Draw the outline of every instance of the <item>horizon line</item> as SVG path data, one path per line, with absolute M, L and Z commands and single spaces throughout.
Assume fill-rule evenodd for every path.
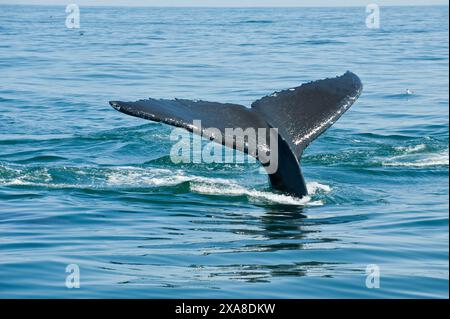
M 245 6 L 235 5 L 237 6 L 229 5 L 206 6 L 198 5 L 179 6 L 161 5 L 140 5 L 112 4 L 98 4 L 94 5 L 88 4 L 90 5 L 77 5 L 80 7 L 125 7 L 140 8 L 270 8 L 274 9 L 279 8 L 357 8 L 366 7 L 366 5 L 335 5 L 337 6 L 329 5 L 295 5 L 275 6 L 271 5 L 263 6 L 250 6 L 252 5 Z M 379 7 L 429 7 L 438 6 L 449 7 L 449 3 L 435 4 L 425 4 L 427 3 L 419 4 L 393 4 L 379 5 Z M 32 3 L 34 4 L 26 3 L 0 3 L 0 6 L 4 5 L 11 6 L 31 6 L 54 7 L 66 7 L 68 4 L 42 4 Z

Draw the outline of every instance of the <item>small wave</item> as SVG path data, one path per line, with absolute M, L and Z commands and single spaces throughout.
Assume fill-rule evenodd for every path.
M 331 188 L 330 186 L 318 183 L 319 182 L 308 182 L 307 185 L 307 189 L 309 194 L 325 193 L 330 193 L 332 189 Z
M 449 151 L 448 149 L 444 151 L 437 153 L 428 154 L 428 156 L 414 159 L 410 155 L 398 156 L 394 157 L 387 161 L 382 162 L 382 166 L 391 166 L 414 167 L 421 167 L 444 166 L 449 166 Z
M 412 91 L 406 91 L 403 93 L 393 94 L 385 95 L 384 98 L 389 99 L 409 99 L 417 97 L 417 94 Z
M 193 175 L 187 175 L 182 171 L 173 171 L 165 169 L 155 169 L 149 170 L 123 167 L 121 171 L 116 171 L 108 176 L 108 185 L 125 186 L 173 186 L 188 182 L 190 183 L 190 190 L 197 193 L 202 194 L 224 196 L 248 196 L 251 200 L 290 205 L 303 205 L 312 206 L 323 205 L 322 201 L 316 201 L 312 200 L 311 195 L 318 193 L 327 193 L 331 191 L 330 186 L 321 184 L 317 182 L 312 182 L 307 184 L 307 188 L 310 195 L 302 198 L 298 198 L 287 195 L 247 188 L 237 184 L 235 180 L 231 179 L 215 178 L 210 178 Z
M 315 182 L 311 182 L 307 183 L 307 187 L 309 195 L 302 198 L 299 198 L 283 194 L 279 194 L 266 191 L 260 191 L 253 189 L 246 188 L 236 184 L 231 184 L 229 183 L 221 185 L 195 184 L 191 186 L 191 190 L 202 194 L 215 195 L 240 196 L 248 196 L 253 200 L 288 205 L 313 206 L 318 206 L 323 205 L 323 201 L 319 200 L 314 200 L 310 197 L 320 192 L 329 193 L 332 187 Z
M 400 152 L 403 152 L 408 154 L 413 153 L 420 152 L 426 150 L 427 146 L 424 144 L 418 144 L 420 145 L 408 146 L 400 146 L 394 147 L 394 149 Z
M 228 185 L 215 185 L 195 184 L 190 187 L 192 191 L 202 194 L 224 196 L 222 195 L 231 196 L 246 196 L 250 198 L 250 200 L 258 202 L 265 202 L 288 205 L 311 206 L 318 206 L 323 205 L 323 201 L 319 200 L 313 201 L 310 195 L 302 198 L 297 198 L 292 196 L 265 191 L 259 191 L 254 189 L 250 189 L 237 185 L 230 184 Z
M 334 45 L 345 44 L 345 42 L 335 40 L 327 39 L 315 39 L 311 40 L 307 40 L 302 42 L 303 44 L 312 45 L 326 45 L 330 44 Z
M 67 158 L 59 156 L 53 155 L 38 155 L 40 156 L 36 156 L 29 158 L 25 159 L 16 161 L 16 163 L 20 163 L 24 164 L 27 163 L 46 162 L 55 162 L 60 161 L 67 160 Z
M 274 193 L 269 191 L 261 191 L 245 187 L 238 184 L 234 179 L 215 178 L 211 178 L 194 175 L 186 175 L 183 170 L 176 171 L 164 169 L 139 169 L 127 167 L 123 167 L 120 171 L 116 171 L 108 176 L 108 185 L 127 186 L 173 186 L 188 182 L 190 183 L 190 190 L 201 194 L 235 196 L 248 196 L 252 200 L 291 205 L 302 205 L 312 206 L 323 205 L 322 200 L 315 201 L 310 197 L 319 193 L 328 193 L 332 190 L 330 186 L 314 182 L 307 183 L 307 187 L 309 195 L 302 198 L 298 198 L 287 195 Z
M 239 23 L 248 24 L 271 24 L 275 22 L 271 20 L 244 20 L 246 21 L 242 21 Z
M 320 193 L 328 193 L 332 190 L 330 186 L 314 182 L 307 183 L 307 188 L 310 195 L 301 199 L 286 195 L 274 193 L 269 191 L 261 191 L 245 187 L 238 184 L 234 179 L 215 178 L 211 178 L 194 175 L 186 175 L 184 171 L 180 170 L 176 171 L 164 169 L 140 169 L 124 167 L 110 174 L 107 179 L 109 185 L 114 185 L 123 187 L 132 186 L 137 186 L 141 187 L 146 186 L 174 186 L 188 182 L 190 183 L 190 190 L 201 194 L 235 196 L 248 196 L 251 200 L 270 202 L 281 204 L 294 205 L 305 205 L 312 206 L 323 205 L 323 201 L 313 201 L 311 196 Z
M 212 183 L 216 183 L 223 184 L 230 183 L 230 179 L 200 177 L 195 175 L 185 175 L 184 171 L 180 170 L 176 171 L 172 170 L 155 168 L 149 169 L 130 167 L 119 167 L 107 175 L 107 184 L 111 186 L 128 187 L 168 186 L 172 186 L 187 182 Z
M 46 168 L 25 168 L 0 166 L 0 184 L 6 186 L 21 186 L 42 187 L 52 189 L 74 188 L 79 189 L 112 190 L 131 189 L 129 188 L 176 187 L 187 182 L 190 191 L 195 193 L 222 196 L 246 196 L 252 202 L 272 203 L 288 205 L 311 206 L 323 205 L 323 201 L 313 199 L 313 195 L 331 192 L 331 187 L 317 182 L 311 182 L 307 184 L 309 196 L 300 198 L 268 191 L 258 190 L 251 187 L 238 184 L 236 180 L 228 178 L 209 177 L 187 174 L 182 170 L 173 170 L 158 168 L 123 167 L 105 168 L 78 168 L 72 167 L 54 168 L 50 171 Z

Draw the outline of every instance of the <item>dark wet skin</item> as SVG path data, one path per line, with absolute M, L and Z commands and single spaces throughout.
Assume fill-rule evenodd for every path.
M 277 150 L 278 160 L 277 171 L 269 173 L 269 179 L 273 189 L 301 198 L 307 194 L 306 184 L 299 165 L 302 153 L 307 146 L 331 126 L 357 99 L 362 91 L 362 85 L 360 80 L 354 73 L 347 72 L 341 76 L 307 83 L 298 87 L 274 93 L 254 102 L 250 108 L 236 104 L 178 99 L 171 100 L 159 99 L 151 99 L 132 102 L 111 101 L 110 105 L 117 110 L 126 114 L 183 128 L 195 133 L 208 137 L 208 132 L 204 129 L 212 127 L 219 129 L 225 137 L 225 128 L 256 128 L 274 128 L 278 129 Z M 228 141 L 224 138 L 216 139 L 209 137 L 216 142 L 249 154 L 260 160 L 258 153 L 247 149 L 244 145 Z M 265 145 L 272 153 L 276 147 L 270 146 L 270 139 L 266 139 Z M 202 127 L 193 126 L 195 120 L 201 120 Z M 257 144 L 258 139 L 247 142 Z M 264 162 L 263 166 L 268 167 L 269 162 Z

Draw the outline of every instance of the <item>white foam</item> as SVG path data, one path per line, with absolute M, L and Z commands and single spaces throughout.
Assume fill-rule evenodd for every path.
M 449 166 L 449 151 L 448 149 L 442 152 L 428 154 L 428 156 L 415 159 L 411 158 L 411 156 L 400 156 L 394 157 L 389 160 L 382 163 L 385 166 L 392 166 L 415 167 L 419 167 L 442 166 Z
M 29 172 L 17 170 L 15 176 L 8 179 L 0 181 L 4 185 L 16 185 L 42 187 L 58 189 L 63 188 L 85 188 L 87 187 L 99 189 L 107 188 L 148 187 L 174 186 L 186 182 L 191 182 L 190 187 L 191 191 L 202 194 L 236 196 L 248 196 L 250 201 L 261 202 L 269 202 L 290 205 L 312 206 L 323 205 L 322 200 L 314 200 L 310 197 L 319 193 L 327 193 L 331 191 L 331 187 L 317 182 L 311 182 L 307 183 L 307 187 L 309 195 L 302 198 L 298 198 L 291 196 L 268 191 L 262 191 L 237 184 L 237 180 L 220 178 L 211 178 L 194 175 L 188 175 L 184 170 L 174 170 L 154 168 L 144 168 L 124 166 L 106 169 L 89 173 L 82 169 L 76 169 L 73 173 L 84 176 L 80 182 L 76 184 L 70 183 L 52 183 L 52 177 L 46 169 Z M 91 178 L 85 178 L 92 174 Z
M 82 185 L 54 183 L 45 183 L 28 181 L 24 180 L 21 178 L 17 178 L 12 180 L 2 182 L 2 185 L 9 186 L 23 186 L 42 187 L 55 189 L 68 188 L 86 188 L 86 185 Z
M 200 194 L 217 195 L 240 196 L 244 195 L 250 197 L 251 200 L 258 201 L 269 202 L 288 205 L 315 206 L 323 205 L 323 201 L 312 201 L 310 196 L 306 196 L 302 198 L 298 198 L 287 195 L 281 194 L 277 194 L 272 192 L 260 191 L 253 189 L 248 189 L 244 187 L 237 185 L 215 185 L 199 184 L 195 184 L 191 186 L 191 190 Z
M 329 193 L 332 190 L 330 186 L 318 183 L 319 182 L 308 182 L 307 185 L 307 189 L 309 194 L 313 194 L 313 195 L 319 192 L 325 193 Z
M 106 174 L 106 184 L 112 186 L 168 186 L 175 185 L 181 183 L 185 181 L 182 175 L 174 174 L 169 170 L 161 169 L 146 170 L 144 169 L 129 167 L 119 167 Z
M 108 185 L 117 186 L 171 186 L 180 184 L 184 182 L 192 181 L 196 182 L 215 183 L 223 184 L 230 183 L 230 179 L 212 178 L 208 178 L 192 175 L 185 175 L 184 171 L 178 170 L 174 171 L 166 169 L 148 169 L 128 167 L 120 167 L 115 169 L 106 176 Z
M 407 153 L 407 154 L 412 153 L 418 152 L 422 151 L 426 149 L 426 145 L 424 144 L 418 144 L 420 145 L 410 146 L 399 146 L 394 148 L 398 151 L 399 151 Z
M 211 195 L 248 196 L 251 200 L 271 202 L 292 205 L 305 205 L 312 206 L 323 205 L 323 201 L 313 201 L 310 196 L 299 198 L 281 194 L 265 191 L 260 191 L 239 185 L 232 179 L 210 178 L 193 175 L 186 175 L 182 170 L 172 171 L 165 169 L 144 169 L 124 167 L 116 169 L 107 176 L 107 181 L 108 185 L 121 186 L 171 186 L 186 182 L 191 182 L 190 190 L 194 192 Z M 308 194 L 313 195 L 319 192 L 326 193 L 331 191 L 330 186 L 321 184 L 317 182 L 311 182 L 307 184 Z
M 260 191 L 253 189 L 246 188 L 240 185 L 227 183 L 222 185 L 206 184 L 194 184 L 191 186 L 191 190 L 202 194 L 217 195 L 240 196 L 248 196 L 252 200 L 270 202 L 288 205 L 315 206 L 323 205 L 323 201 L 319 200 L 312 200 L 311 195 L 314 195 L 319 192 L 323 192 L 327 193 L 331 191 L 331 186 L 321 184 L 317 182 L 306 183 L 309 195 L 302 198 L 297 198 L 292 196 L 265 191 Z
M 49 172 L 47 168 L 43 168 L 36 170 L 32 172 L 28 172 L 15 168 L 7 167 L 3 166 L 6 170 L 14 175 L 7 179 L 4 178 L 0 179 L 0 183 L 4 185 L 30 185 L 39 184 L 46 185 L 52 181 L 52 177 Z
M 117 186 L 171 186 L 186 182 L 191 182 L 191 191 L 202 194 L 217 195 L 240 196 L 244 195 L 250 197 L 252 200 L 273 202 L 282 204 L 295 205 L 307 205 L 309 206 L 322 205 L 323 201 L 313 201 L 309 195 L 300 199 L 286 195 L 265 191 L 261 191 L 238 185 L 234 179 L 210 178 L 193 175 L 187 175 L 181 170 L 173 171 L 165 169 L 144 169 L 129 167 L 116 168 L 107 177 L 107 184 Z M 331 191 L 331 187 L 317 182 L 307 183 L 308 194 L 312 195 L 319 193 L 327 193 Z

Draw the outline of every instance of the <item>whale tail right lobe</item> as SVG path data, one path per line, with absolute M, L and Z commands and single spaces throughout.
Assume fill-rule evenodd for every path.
M 362 91 L 362 83 L 356 75 L 348 71 L 344 75 L 334 78 L 330 78 L 307 83 L 298 87 L 278 92 L 255 101 L 252 105 L 252 111 L 260 114 L 269 125 L 278 129 L 279 138 L 278 147 L 278 169 L 276 173 L 269 175 L 272 186 L 279 190 L 301 197 L 307 194 L 307 190 L 299 164 L 304 149 L 339 119 L 357 99 Z
M 132 102 L 110 101 L 111 106 L 117 110 L 126 114 L 183 128 L 201 135 L 221 144 L 247 153 L 261 160 L 258 153 L 233 139 L 227 139 L 227 128 L 253 129 L 257 131 L 261 128 L 267 129 L 274 128 L 278 130 L 277 143 L 278 162 L 276 171 L 269 171 L 269 178 L 273 188 L 298 197 L 307 196 L 307 188 L 300 167 L 299 162 L 304 149 L 315 139 L 327 129 L 356 101 L 362 90 L 362 84 L 358 77 L 350 71 L 341 76 L 307 83 L 300 86 L 272 94 L 255 101 L 250 108 L 236 104 L 186 100 L 180 99 L 169 100 L 161 99 L 151 99 Z M 222 133 L 220 138 L 216 138 L 207 128 L 215 128 Z M 257 136 L 253 136 L 246 142 L 256 144 L 260 141 Z M 263 146 L 273 152 L 275 147 L 267 141 Z M 200 120 L 203 126 L 196 125 L 195 120 Z

